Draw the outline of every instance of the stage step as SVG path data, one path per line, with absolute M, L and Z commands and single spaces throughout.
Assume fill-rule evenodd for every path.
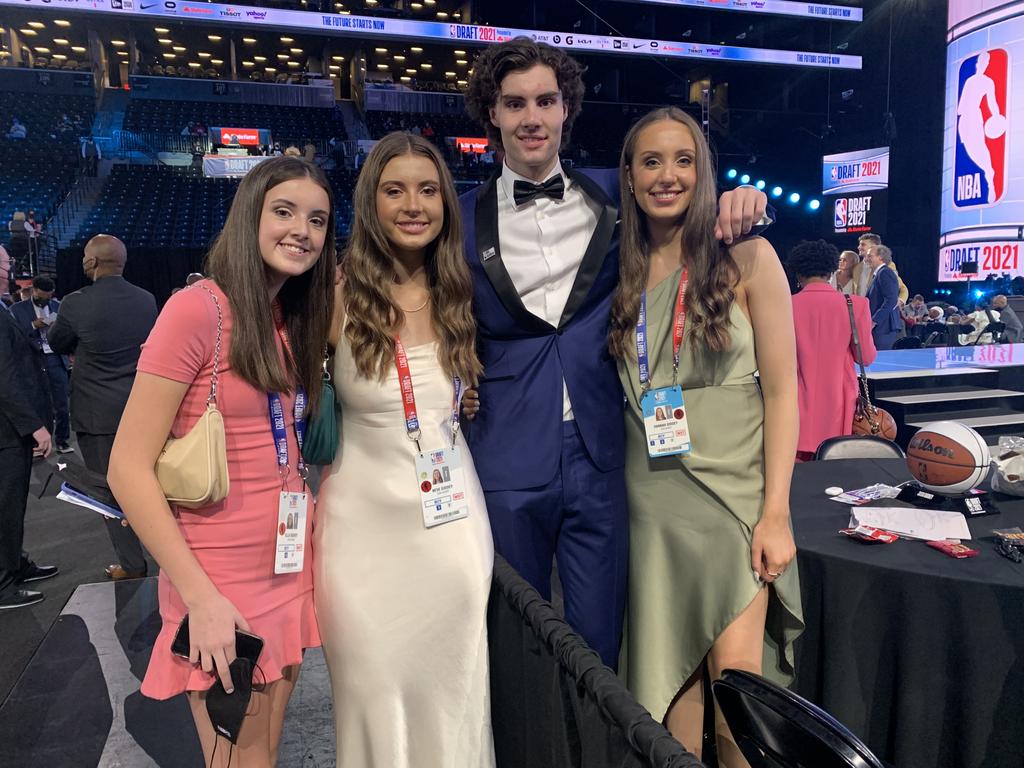
M 934 421 L 948 420 L 957 421 L 975 429 L 988 440 L 989 437 L 997 437 L 1001 435 L 1024 435 L 1024 413 L 1008 413 L 997 408 L 928 414 L 926 419 L 905 422 L 906 428 L 913 432 Z
M 932 391 L 923 391 L 918 390 L 913 394 L 898 394 L 886 392 L 882 397 L 886 402 L 897 403 L 906 406 L 936 403 L 943 403 L 967 400 L 978 400 L 996 398 L 1024 398 L 1024 392 L 1000 389 L 990 389 L 975 387 L 968 388 L 955 388 Z
M 880 399 L 887 397 L 889 393 L 900 394 L 908 394 L 913 391 L 930 390 L 951 390 L 955 388 L 995 388 L 999 386 L 999 371 L 990 369 L 961 367 L 952 367 L 929 370 L 890 371 L 867 373 L 872 394 Z

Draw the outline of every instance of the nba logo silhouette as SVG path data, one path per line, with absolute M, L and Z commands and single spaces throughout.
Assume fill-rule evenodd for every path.
M 848 201 L 847 198 L 840 198 L 835 201 L 834 212 L 834 229 L 846 228 L 848 219 L 847 212 Z
M 964 59 L 959 69 L 956 119 L 957 123 L 952 194 L 955 207 L 962 209 L 991 205 L 1000 201 L 1005 194 L 1009 135 L 1008 92 L 1009 55 L 1005 49 L 994 48 L 981 51 Z

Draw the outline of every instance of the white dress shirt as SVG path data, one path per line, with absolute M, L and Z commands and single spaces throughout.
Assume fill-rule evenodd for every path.
M 503 263 L 527 310 L 555 327 L 559 323 L 585 252 L 597 225 L 600 208 L 598 203 L 587 197 L 579 186 L 570 180 L 557 160 L 543 180 L 558 174 L 563 177 L 566 191 L 562 200 L 555 200 L 546 196 L 538 197 L 517 207 L 514 202 L 513 189 L 516 179 L 536 183 L 514 172 L 505 163 L 497 183 L 499 246 Z M 568 393 L 563 381 L 563 420 L 571 420 L 573 416 Z

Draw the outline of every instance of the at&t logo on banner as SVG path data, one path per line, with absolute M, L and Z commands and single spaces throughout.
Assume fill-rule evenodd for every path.
M 966 58 L 960 65 L 958 83 L 956 117 L 957 121 L 954 166 L 953 203 L 959 209 L 991 205 L 1001 200 L 1006 190 L 1008 143 L 1010 128 L 1007 111 L 1009 60 L 1008 52 L 1000 47 L 981 51 Z

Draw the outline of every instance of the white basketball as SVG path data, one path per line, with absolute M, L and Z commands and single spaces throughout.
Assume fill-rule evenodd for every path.
M 938 421 L 923 426 L 910 440 L 907 450 L 907 462 L 909 470 L 922 486 L 938 493 L 951 494 L 965 493 L 981 484 L 987 477 L 991 461 L 989 448 L 983 437 L 975 430 L 959 422 L 949 421 Z
M 984 128 L 985 134 L 988 139 L 997 139 L 1005 134 L 1007 126 L 1007 121 L 1005 115 L 992 115 L 986 122 Z

